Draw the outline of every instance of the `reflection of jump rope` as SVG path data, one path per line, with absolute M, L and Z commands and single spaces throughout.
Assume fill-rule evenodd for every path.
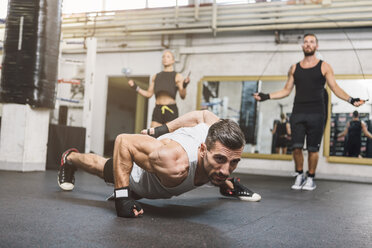
M 369 101 L 370 96 L 369 95 L 369 89 L 367 87 L 367 94 L 368 98 L 364 101 Z
M 265 66 L 262 72 L 259 76 L 257 80 L 257 82 L 259 82 L 263 76 L 266 70 L 270 64 L 272 62 L 273 58 L 279 50 L 279 45 L 277 48 L 272 54 Z
M 190 76 L 191 75 L 191 71 L 190 70 L 186 78 Z

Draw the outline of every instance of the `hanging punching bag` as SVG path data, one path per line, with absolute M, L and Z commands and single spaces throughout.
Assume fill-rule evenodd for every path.
M 8 4 L 8 13 L 6 21 L 4 47 L 2 66 L 2 74 L 0 86 L 0 101 L 4 103 L 9 103 L 28 104 L 34 107 L 54 108 L 57 80 L 61 17 L 61 0 L 10 0 Z

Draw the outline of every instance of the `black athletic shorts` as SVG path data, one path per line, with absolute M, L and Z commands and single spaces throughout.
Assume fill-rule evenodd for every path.
M 278 137 L 276 140 L 276 147 L 286 147 L 288 142 L 287 142 L 288 140 L 284 137 Z
M 178 118 L 178 109 L 176 104 L 166 105 L 159 105 L 157 104 L 154 109 L 153 112 L 152 117 L 152 121 L 159 122 L 157 123 L 165 124 L 177 118 Z
M 110 183 L 114 184 L 114 180 L 113 167 L 113 159 L 111 158 L 107 160 L 104 166 L 104 180 L 106 183 Z
M 322 113 L 292 113 L 290 120 L 292 139 L 292 149 L 299 148 L 303 148 L 305 137 L 306 136 L 307 151 L 311 152 L 318 152 L 319 150 L 323 134 L 325 122 L 325 115 Z
M 346 154 L 346 156 L 351 157 L 358 157 L 361 151 L 361 145 L 360 140 L 348 140 L 347 144 L 345 148 Z

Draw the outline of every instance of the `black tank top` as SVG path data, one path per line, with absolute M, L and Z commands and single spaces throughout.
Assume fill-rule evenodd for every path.
M 305 69 L 300 66 L 300 63 L 297 63 L 296 68 L 294 74 L 294 83 L 296 87 L 296 93 L 294 102 L 293 113 L 320 113 L 325 114 L 324 89 L 326 78 L 322 75 L 321 68 L 322 60 L 320 60 L 317 65 L 311 68 L 307 68 Z
M 178 89 L 176 86 L 176 84 L 175 80 L 177 72 L 173 71 L 172 72 L 168 72 L 162 71 L 156 75 L 154 87 L 155 97 L 157 97 L 158 92 L 164 92 L 168 93 L 174 100 L 176 98 L 176 94 Z
M 284 135 L 287 134 L 286 126 L 287 122 L 281 123 L 283 122 L 281 122 L 277 124 L 277 134 L 279 137 Z
M 360 143 L 361 141 L 361 132 L 362 128 L 361 125 L 361 121 L 350 121 L 350 125 L 348 129 L 348 136 L 349 142 L 353 142 Z

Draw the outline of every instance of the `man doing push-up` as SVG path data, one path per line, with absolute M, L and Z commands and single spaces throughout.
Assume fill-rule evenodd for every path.
M 61 164 L 58 175 L 58 184 L 64 190 L 72 190 L 74 186 L 74 171 L 79 168 L 103 178 L 106 182 L 114 184 L 115 207 L 118 217 L 136 217 L 142 215 L 144 212 L 137 200 L 141 198 L 156 199 L 170 198 L 189 191 L 209 182 L 220 187 L 221 194 L 249 201 L 259 201 L 261 196 L 239 183 L 239 179 L 229 177 L 239 163 L 245 142 L 244 135 L 238 125 L 234 121 L 219 118 L 209 111 L 193 111 L 159 127 L 143 130 L 141 134 L 123 134 L 116 136 L 113 159 L 107 159 L 95 154 L 83 154 L 74 149 L 69 149 L 62 155 Z

